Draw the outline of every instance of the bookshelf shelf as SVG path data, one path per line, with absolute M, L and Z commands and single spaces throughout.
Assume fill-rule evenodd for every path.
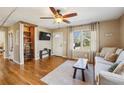
M 24 58 L 25 60 L 34 58 L 34 27 L 32 26 L 24 26 Z

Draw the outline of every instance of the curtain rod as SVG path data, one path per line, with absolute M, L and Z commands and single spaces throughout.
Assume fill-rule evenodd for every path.
M 93 24 L 98 23 L 99 24 L 101 22 L 97 21 L 99 22 L 93 22 L 85 24 L 77 25 L 73 26 L 69 26 L 57 28 L 54 29 L 57 29 L 68 28 L 71 27 L 69 28 L 75 27 L 79 27 L 80 26 Z M 52 30 L 54 30 L 53 28 Z

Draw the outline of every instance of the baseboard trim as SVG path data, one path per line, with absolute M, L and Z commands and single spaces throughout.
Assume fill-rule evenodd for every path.
M 20 65 L 23 65 L 23 63 L 20 63 L 20 62 L 13 59 L 13 62 Z
M 38 57 L 33 59 L 38 60 L 41 58 Z
M 4 59 L 9 59 L 9 57 L 4 57 Z

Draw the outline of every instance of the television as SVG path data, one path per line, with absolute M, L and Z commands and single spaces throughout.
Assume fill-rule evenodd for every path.
M 51 36 L 51 33 L 45 32 L 39 32 L 39 40 L 50 40 Z

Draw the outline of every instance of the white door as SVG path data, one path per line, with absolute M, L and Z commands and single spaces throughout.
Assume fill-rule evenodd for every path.
M 59 56 L 63 56 L 63 32 L 54 32 L 53 35 L 53 54 Z
M 9 59 L 14 60 L 14 53 L 13 42 L 13 37 L 14 39 L 13 34 L 14 33 L 10 32 L 8 34 L 8 49 L 9 55 Z

